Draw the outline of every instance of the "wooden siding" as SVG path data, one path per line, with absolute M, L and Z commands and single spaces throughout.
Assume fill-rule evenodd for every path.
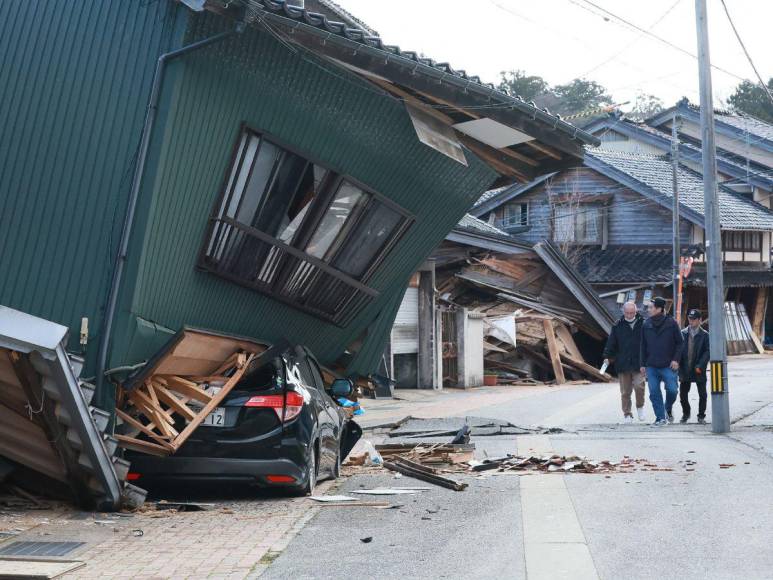
M 511 203 L 529 203 L 529 221 L 531 228 L 528 232 L 516 234 L 518 238 L 535 243 L 551 237 L 552 216 L 548 195 L 609 195 L 607 219 L 608 245 L 669 245 L 672 239 L 672 213 L 628 188 L 586 167 L 582 167 L 564 171 L 542 185 L 514 199 Z M 692 229 L 691 223 L 683 219 L 680 223 L 682 243 L 689 244 Z M 504 212 L 504 206 L 496 209 L 497 220 L 501 220 Z

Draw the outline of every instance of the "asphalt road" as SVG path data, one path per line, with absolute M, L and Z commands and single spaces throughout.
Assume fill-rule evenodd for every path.
M 641 458 L 672 471 L 638 471 L 634 473 L 472 477 L 460 476 L 471 484 L 465 492 L 434 488 L 420 494 L 382 498 L 402 507 L 386 510 L 362 507 L 323 507 L 264 574 L 264 578 L 526 578 L 533 579 L 590 578 L 773 579 L 773 358 L 745 359 L 731 361 L 731 407 L 735 425 L 731 436 L 714 436 L 708 427 L 693 425 L 655 428 L 643 424 L 621 425 L 617 385 L 588 385 L 569 390 L 545 389 L 527 398 L 476 409 L 474 415 L 508 420 L 513 423 L 565 427 L 566 433 L 540 437 L 473 437 L 479 457 L 526 450 L 530 447 L 600 459 Z M 336 493 L 377 486 L 427 485 L 407 478 L 394 479 L 390 474 L 361 474 L 344 480 Z

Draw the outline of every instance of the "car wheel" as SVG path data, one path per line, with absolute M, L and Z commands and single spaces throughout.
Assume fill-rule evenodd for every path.
M 308 495 L 313 494 L 316 485 L 317 475 L 316 448 L 315 444 L 310 451 L 307 463 L 308 478 L 306 483 L 302 489 L 303 494 Z

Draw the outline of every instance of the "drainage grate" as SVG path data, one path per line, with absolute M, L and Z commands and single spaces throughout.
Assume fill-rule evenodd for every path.
M 60 557 L 65 555 L 84 544 L 84 542 L 42 542 L 23 541 L 19 542 L 14 542 L 0 549 L 0 556 L 19 556 Z

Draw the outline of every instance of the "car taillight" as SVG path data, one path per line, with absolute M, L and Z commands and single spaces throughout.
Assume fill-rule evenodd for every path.
M 140 479 L 142 474 L 134 472 L 129 472 L 127 475 L 127 481 L 136 481 Z
M 284 395 L 259 395 L 251 397 L 244 405 L 245 407 L 262 408 L 270 408 L 274 410 L 280 420 L 282 420 L 284 411 L 284 420 L 288 421 L 298 416 L 302 409 L 304 401 L 303 397 L 300 393 L 288 390 L 286 394 L 286 405 Z

